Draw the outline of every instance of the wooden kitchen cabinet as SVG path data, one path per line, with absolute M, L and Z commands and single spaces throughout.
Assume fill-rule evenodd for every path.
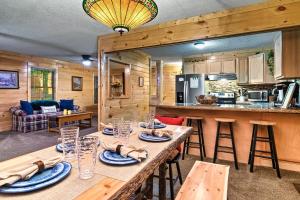
M 248 63 L 248 57 L 241 57 L 236 59 L 236 63 L 237 81 L 238 84 L 248 84 L 249 80 L 249 76 L 248 75 L 249 73 L 248 66 L 249 68 Z
M 232 60 L 226 60 L 222 62 L 222 72 L 225 73 L 236 73 L 236 63 L 235 59 L 230 59 Z
M 185 62 L 184 65 L 184 74 L 194 74 L 194 63 L 192 62 Z
M 265 55 L 264 53 L 260 53 L 260 54 L 253 55 L 248 57 L 249 61 L 249 83 L 252 84 L 257 84 L 264 83 L 264 75 Z
M 207 72 L 206 62 L 205 61 L 201 61 L 199 62 L 195 62 L 194 67 L 194 72 L 197 74 L 206 74 Z
M 274 75 L 277 80 L 283 79 L 287 79 L 300 78 L 300 55 L 299 57 L 300 51 L 300 29 L 296 30 L 292 30 L 282 31 L 276 38 L 274 44 L 274 54 L 275 60 L 274 71 Z
M 208 73 L 211 74 L 217 74 L 222 73 L 222 62 L 220 61 L 209 61 L 208 64 Z

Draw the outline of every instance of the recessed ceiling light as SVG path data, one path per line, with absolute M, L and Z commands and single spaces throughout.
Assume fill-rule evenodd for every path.
M 198 41 L 194 43 L 194 46 L 199 49 L 203 49 L 205 46 L 205 42 L 201 41 Z

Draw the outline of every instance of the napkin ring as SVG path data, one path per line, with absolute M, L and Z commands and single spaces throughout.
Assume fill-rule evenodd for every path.
M 116 149 L 116 153 L 121 154 L 121 147 L 124 145 L 117 145 Z
M 43 162 L 41 161 L 37 161 L 32 164 L 36 164 L 38 167 L 38 172 L 43 171 L 45 168 L 45 166 Z

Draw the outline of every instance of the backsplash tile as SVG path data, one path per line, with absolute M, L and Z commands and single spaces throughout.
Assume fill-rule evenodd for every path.
M 241 87 L 237 85 L 237 81 L 235 80 L 220 80 L 216 81 L 205 81 L 205 89 L 206 93 L 211 92 L 233 92 L 238 93 L 238 91 Z

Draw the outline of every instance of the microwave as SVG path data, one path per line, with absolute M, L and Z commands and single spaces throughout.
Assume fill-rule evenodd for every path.
M 268 90 L 248 90 L 248 101 L 255 102 L 268 102 L 269 100 L 269 94 Z

